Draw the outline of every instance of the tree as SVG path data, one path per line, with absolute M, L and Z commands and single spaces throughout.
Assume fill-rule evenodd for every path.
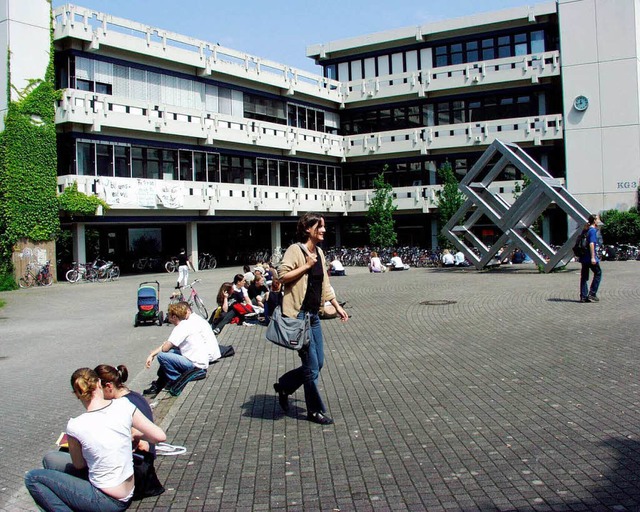
M 621 212 L 615 209 L 604 211 L 601 215 L 601 219 L 603 223 L 601 230 L 604 242 L 608 244 L 637 244 L 640 240 L 640 214 L 636 208 L 632 208 L 627 212 Z
M 458 187 L 459 184 L 456 178 L 450 163 L 447 161 L 440 166 L 437 172 L 443 184 L 442 189 L 437 193 L 438 201 L 438 218 L 439 228 L 437 237 L 439 246 L 443 247 L 450 245 L 447 238 L 441 232 L 442 228 L 453 216 L 458 211 L 465 201 L 465 197 L 460 191 Z
M 398 209 L 393 203 L 393 190 L 391 185 L 385 182 L 383 172 L 374 179 L 373 183 L 375 191 L 367 213 L 370 244 L 375 247 L 387 247 L 394 246 L 397 241 L 397 236 L 395 232 L 395 223 L 393 219 L 393 213 Z M 383 168 L 386 170 L 387 166 Z

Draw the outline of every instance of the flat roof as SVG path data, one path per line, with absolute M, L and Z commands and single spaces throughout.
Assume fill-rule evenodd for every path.
M 482 13 L 409 27 L 395 29 L 308 46 L 306 50 L 306 56 L 318 60 L 356 53 L 391 46 L 400 46 L 426 40 L 435 35 L 458 32 L 489 25 L 505 23 L 512 21 L 522 20 L 535 21 L 537 17 L 551 15 L 557 12 L 556 2 L 548 2 L 530 6 L 521 6 L 503 10 Z

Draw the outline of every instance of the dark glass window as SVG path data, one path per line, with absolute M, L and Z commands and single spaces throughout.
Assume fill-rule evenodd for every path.
M 493 38 L 485 39 L 481 41 L 482 49 L 482 60 L 490 60 L 495 58 L 495 43 Z
M 208 182 L 220 182 L 219 157 L 219 155 L 215 153 L 207 153 L 207 162 Z
M 129 157 L 130 148 L 125 146 L 115 146 L 114 148 L 115 174 L 116 177 L 130 177 L 130 155 Z
M 463 46 L 460 42 L 459 44 L 452 44 L 450 47 L 450 62 L 452 65 L 461 64 L 463 63 Z
M 545 51 L 545 36 L 544 31 L 540 30 L 539 31 L 535 31 L 531 33 L 531 53 L 541 53 Z
M 286 161 L 278 161 L 278 165 L 279 183 L 280 186 L 285 187 L 294 186 L 289 184 L 289 172 L 288 165 Z
M 95 175 L 95 168 L 94 153 L 95 149 L 93 143 L 81 142 L 77 142 L 77 175 Z
M 113 150 L 113 146 L 109 144 L 96 144 L 96 158 L 97 176 L 113 176 L 113 159 L 112 154 Z
M 470 41 L 465 44 L 466 48 L 466 62 L 474 62 L 479 60 L 478 43 L 477 41 Z
M 260 185 L 268 185 L 268 162 L 266 159 L 258 158 L 256 161 L 256 169 L 258 181 L 256 182 Z
M 162 150 L 162 167 L 163 179 L 168 179 L 173 180 L 177 179 L 177 172 L 178 168 L 177 161 L 177 151 L 173 150 Z
M 206 155 L 206 154 L 202 152 L 194 152 L 194 161 L 195 181 L 207 182 Z
M 299 187 L 298 164 L 294 162 L 290 162 L 289 165 L 289 186 L 292 187 Z
M 511 47 L 511 40 L 510 36 L 502 36 L 498 38 L 498 58 L 506 58 L 512 56 Z
M 152 148 L 147 148 L 146 153 L 146 178 L 151 179 L 160 179 L 160 158 L 161 150 Z
M 183 150 L 179 150 L 179 179 L 182 181 L 193 181 L 193 155 L 191 151 Z
M 268 160 L 268 185 L 273 186 L 279 186 L 278 173 L 278 160 Z
M 144 165 L 144 149 L 140 147 L 131 147 L 132 171 L 132 178 L 145 178 Z

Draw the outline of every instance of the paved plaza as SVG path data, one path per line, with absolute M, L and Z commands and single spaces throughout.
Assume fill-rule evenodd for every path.
M 186 455 L 158 458 L 157 471 L 167 490 L 162 496 L 134 503 L 131 510 L 214 511 L 367 511 L 371 510 L 450 511 L 640 511 L 640 320 L 638 316 L 640 262 L 604 262 L 600 303 L 578 303 L 579 266 L 574 263 L 564 272 L 540 275 L 533 266 L 506 266 L 493 271 L 426 269 L 371 275 L 365 269 L 347 268 L 347 276 L 331 280 L 352 319 L 346 324 L 331 319 L 323 322 L 326 359 L 319 386 L 336 425 L 323 427 L 307 421 L 302 391 L 292 397 L 290 413 L 280 411 L 272 385 L 281 373 L 298 365 L 297 354 L 264 342 L 264 327 L 227 326 L 218 341 L 235 346 L 236 355 L 211 366 L 207 380 L 190 383 L 179 398 L 161 393 L 154 402 L 157 416 L 171 443 L 186 446 Z M 0 509 L 4 511 L 36 510 L 23 485 L 24 472 L 39 466 L 42 454 L 53 447 L 68 418 L 84 411 L 71 392 L 68 379 L 75 368 L 103 363 L 128 365 L 131 389 L 141 391 L 156 373 L 143 367 L 147 354 L 167 337 L 171 327 L 133 327 L 138 283 L 158 279 L 164 310 L 176 276 L 157 274 L 147 276 L 125 276 L 113 283 L 57 284 L 50 288 L 0 293 L 6 304 L 0 311 L 0 472 Z M 218 286 L 240 269 L 228 268 L 192 274 L 203 280 L 197 288 L 207 306 L 213 306 Z

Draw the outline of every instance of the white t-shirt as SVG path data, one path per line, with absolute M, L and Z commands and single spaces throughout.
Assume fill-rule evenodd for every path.
M 219 346 L 215 335 L 212 330 L 210 325 L 207 320 L 195 313 L 191 313 L 186 321 L 191 322 L 197 327 L 195 327 L 201 335 L 206 345 L 208 353 L 209 363 L 215 361 L 221 357 Z
M 342 271 L 344 270 L 344 266 L 342 264 L 339 260 L 336 259 L 331 262 L 330 263 L 331 268 L 335 271 Z
M 82 454 L 87 463 L 89 480 L 91 484 L 100 489 L 118 486 L 130 477 L 133 473 L 131 434 L 132 420 L 136 407 L 127 398 L 113 399 L 109 405 L 101 409 L 85 413 L 68 421 L 66 433 L 78 440 L 82 447 Z
M 464 253 L 461 252 L 461 251 L 457 251 L 454 257 L 455 259 L 455 264 L 458 265 L 464 263 L 465 259 Z
M 197 368 L 204 369 L 208 369 L 209 359 L 208 348 L 197 324 L 186 320 L 182 320 L 175 326 L 170 335 L 168 341 L 173 345 L 179 349 L 181 354 L 191 361 Z
M 381 261 L 379 257 L 372 257 L 370 261 L 370 268 L 375 271 L 382 271 L 382 266 Z
M 453 255 L 449 253 L 447 253 L 442 255 L 442 261 L 444 265 L 453 265 L 455 260 Z
M 391 263 L 394 267 L 395 268 L 402 268 L 405 266 L 404 265 L 400 257 L 399 256 L 395 256 L 391 258 Z

